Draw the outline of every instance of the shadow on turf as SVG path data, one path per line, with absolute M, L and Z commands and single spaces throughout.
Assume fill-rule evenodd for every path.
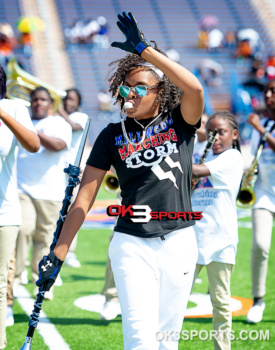
M 29 324 L 28 323 L 30 319 L 29 316 L 24 313 L 16 314 L 18 313 L 14 314 L 14 319 L 16 324 L 21 323 Z
M 255 324 L 251 324 L 246 321 L 246 319 L 242 320 L 240 319 L 236 319 L 238 320 L 233 319 L 233 324 L 236 323 L 241 323 L 246 325 L 250 327 L 254 326 L 252 327 L 256 328 L 254 327 L 259 327 L 263 324 L 270 323 L 275 323 L 275 320 L 266 320 L 266 319 L 261 321 L 260 323 Z
M 190 318 L 186 317 L 184 320 L 183 326 L 184 324 L 184 323 L 188 322 L 195 323 L 207 324 L 211 324 L 212 322 L 212 318 Z
M 115 319 L 110 321 L 100 320 L 101 319 L 86 318 L 50 318 L 50 320 L 53 324 L 58 325 L 84 325 L 103 326 L 107 326 L 111 323 L 121 323 L 121 316 L 119 316 Z M 39 322 L 43 322 L 43 317 L 41 317 Z
M 234 329 L 234 323 L 241 323 L 248 326 L 259 326 L 262 324 L 271 323 L 275 323 L 275 321 L 273 320 L 262 320 L 260 323 L 256 324 L 251 324 L 247 323 L 246 319 L 237 319 L 233 318 L 232 320 L 233 326 Z M 187 322 L 205 324 L 212 324 L 212 318 L 188 318 L 188 317 L 184 319 L 184 321 L 183 325 Z
M 106 260 L 104 261 L 93 261 L 87 260 L 89 261 L 83 261 L 83 264 L 88 265 L 96 265 L 105 266 L 106 264 Z
M 86 280 L 92 281 L 101 280 L 105 280 L 105 278 L 103 277 L 96 277 L 84 275 L 75 275 L 71 274 L 66 281 L 67 282 L 73 281 Z
M 108 326 L 111 322 L 114 323 L 121 323 L 121 316 L 118 316 L 116 319 L 109 321 L 97 319 L 89 318 L 49 318 L 52 323 L 56 325 L 84 325 L 103 326 Z M 29 319 L 30 319 L 26 314 L 22 313 L 14 315 L 14 319 L 16 324 L 26 324 L 26 327 L 28 327 Z M 39 320 L 40 323 L 42 323 L 46 320 L 42 317 L 40 317 Z

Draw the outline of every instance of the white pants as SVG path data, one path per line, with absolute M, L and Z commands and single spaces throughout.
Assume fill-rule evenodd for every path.
M 165 236 L 165 240 L 158 238 L 141 238 L 118 232 L 114 232 L 114 237 L 109 247 L 109 253 L 122 312 L 122 320 L 124 344 L 124 350 L 149 350 L 166 349 L 173 350 L 178 349 L 178 341 L 187 304 L 191 289 L 198 254 L 195 234 L 192 226 L 171 233 Z M 175 335 L 174 339 L 166 338 L 171 332 Z

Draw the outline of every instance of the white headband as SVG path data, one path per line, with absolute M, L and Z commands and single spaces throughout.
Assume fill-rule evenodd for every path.
M 164 73 L 159 69 L 152 64 L 148 62 L 144 62 L 142 63 L 138 63 L 137 66 L 145 66 L 151 69 L 162 79 L 164 75 Z

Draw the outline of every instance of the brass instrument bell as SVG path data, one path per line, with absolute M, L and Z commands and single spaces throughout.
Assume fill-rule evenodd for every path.
M 30 95 L 33 90 L 40 86 L 46 88 L 49 92 L 53 101 L 52 107 L 52 111 L 56 112 L 62 100 L 66 96 L 66 92 L 55 88 L 51 85 L 44 82 L 25 71 L 19 66 L 15 58 L 14 58 L 9 61 L 6 69 L 7 79 L 7 98 L 14 100 L 22 100 L 26 107 L 30 107 L 31 101 Z

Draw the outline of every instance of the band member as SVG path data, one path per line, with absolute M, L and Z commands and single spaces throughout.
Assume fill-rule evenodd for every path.
M 20 102 L 6 99 L 6 75 L 2 66 L 0 66 L 0 171 L 1 175 L 0 188 L 0 350 L 4 349 L 7 343 L 6 338 L 7 291 L 8 266 L 14 249 L 19 227 L 21 223 L 21 214 L 19 200 L 18 196 L 16 168 L 19 144 L 29 152 L 37 152 L 40 146 L 40 142 L 35 129 L 32 124 L 27 108 Z
M 38 287 L 46 283 L 47 289 L 53 284 L 67 253 L 71 242 L 93 204 L 102 181 L 107 172 L 113 164 L 119 180 L 123 208 L 130 209 L 118 218 L 113 238 L 109 247 L 109 253 L 122 312 L 122 324 L 125 349 L 177 349 L 178 337 L 173 338 L 158 336 L 162 332 L 180 332 L 192 284 L 197 257 L 197 246 L 193 226 L 195 220 L 173 219 L 151 220 L 150 212 L 191 212 L 190 186 L 192 167 L 192 156 L 196 129 L 200 126 L 200 119 L 203 109 L 203 88 L 195 76 L 183 67 L 165 56 L 157 47 L 151 47 L 141 32 L 132 13 L 124 13 L 118 16 L 118 26 L 126 38 L 126 42 L 113 42 L 111 45 L 131 53 L 113 63 L 118 68 L 110 78 L 110 90 L 122 109 L 126 110 L 127 118 L 119 123 L 110 123 L 99 135 L 92 150 L 85 169 L 77 197 L 67 216 L 56 248 L 40 262 Z M 146 218 L 139 220 L 131 209 L 132 205 L 141 206 L 146 210 Z M 45 259 L 52 262 L 45 270 Z M 180 90 L 184 91 L 180 99 Z
M 66 175 L 63 170 L 66 166 L 66 152 L 71 143 L 72 130 L 70 125 L 60 116 L 53 116 L 49 114 L 52 103 L 51 97 L 49 91 L 43 87 L 39 87 L 31 92 L 31 105 L 32 121 L 36 129 L 42 145 L 37 154 L 29 154 L 20 150 L 18 161 L 18 184 L 21 208 L 22 208 L 22 224 L 19 231 L 16 247 L 16 278 L 20 278 L 22 272 L 25 268 L 31 244 L 33 244 L 32 258 L 31 265 L 33 283 L 38 277 L 38 272 L 37 265 L 41 258 L 48 252 L 53 236 L 64 196 L 64 192 L 66 187 Z M 44 296 L 48 299 L 53 299 L 52 290 Z
M 66 90 L 66 95 L 63 101 L 63 108 L 61 105 L 58 112 L 72 127 L 72 139 L 71 144 L 67 152 L 67 158 L 68 163 L 73 165 L 75 160 L 81 139 L 86 123 L 88 115 L 79 111 L 81 104 L 82 98 L 80 92 L 75 88 L 70 89 Z M 77 258 L 75 252 L 77 244 L 77 235 L 76 235 L 71 245 L 68 253 L 66 257 L 65 264 L 70 267 L 76 268 L 80 268 L 81 264 Z M 77 191 L 75 189 L 71 202 L 72 204 L 75 200 Z
M 240 145 L 238 129 L 238 125 L 233 115 L 227 111 L 219 111 L 210 116 L 206 126 L 207 132 L 212 132 L 216 129 L 218 130 L 216 138 L 212 148 L 213 152 L 208 158 L 206 163 L 193 165 L 193 175 L 197 177 L 203 177 L 197 184 L 192 195 L 192 206 L 194 211 L 203 211 L 203 219 L 197 222 L 195 229 L 199 253 L 194 279 L 197 277 L 203 266 L 206 266 L 209 284 L 210 296 L 213 308 L 213 328 L 218 332 L 214 342 L 215 349 L 230 349 L 230 333 L 232 325 L 232 319 L 230 305 L 230 279 L 235 261 L 238 239 L 238 232 L 236 202 L 236 198 L 238 193 L 243 172 L 243 158 L 240 152 Z
M 251 148 L 251 153 L 255 155 L 260 138 L 264 137 L 266 140 L 258 165 L 258 175 L 254 189 L 256 200 L 252 210 L 252 220 L 253 242 L 251 256 L 252 292 L 254 299 L 254 303 L 247 315 L 247 321 L 250 323 L 257 323 L 262 320 L 265 303 L 263 298 L 266 292 L 266 278 L 267 274 L 269 253 L 271 242 L 272 229 L 275 212 L 275 178 L 274 174 L 275 168 L 275 80 L 271 80 L 267 85 L 265 89 L 265 102 L 269 116 L 260 121 L 258 114 L 251 114 L 248 119 L 248 123 L 254 127 L 252 135 Z
M 116 288 L 110 261 L 108 256 L 106 264 L 105 279 L 103 288 L 100 295 L 104 295 L 106 299 L 102 309 L 100 313 L 100 318 L 109 321 L 115 319 L 121 312 Z M 204 151 L 207 143 L 206 124 L 209 117 L 204 112 L 201 117 L 201 124 L 200 128 L 196 130 L 196 135 L 194 144 L 193 159 L 193 163 L 197 163 Z M 110 237 L 110 243 L 113 237 L 113 232 Z M 119 197 L 119 203 L 120 201 L 120 195 Z

